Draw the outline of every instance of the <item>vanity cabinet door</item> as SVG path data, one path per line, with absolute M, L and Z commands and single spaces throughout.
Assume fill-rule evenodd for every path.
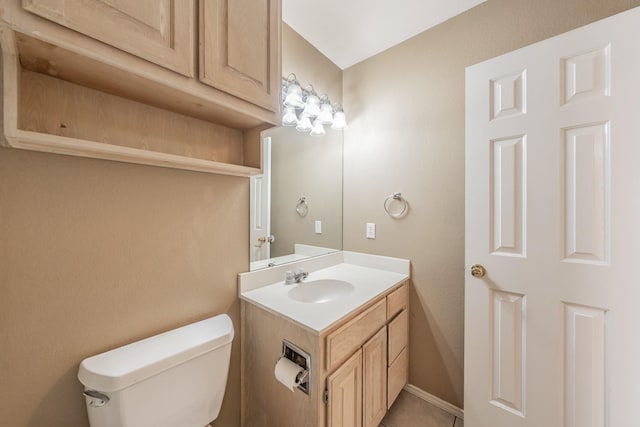
M 195 0 L 137 0 L 133 1 L 121 0 L 22 0 L 22 7 L 29 12 L 164 67 L 189 77 L 194 77 L 195 37 Z
M 362 349 L 363 357 L 363 423 L 364 427 L 378 427 L 385 415 L 387 410 L 387 337 L 386 328 L 383 327 L 379 332 L 364 345 Z
M 280 41 L 281 0 L 200 0 L 200 63 L 199 77 L 201 82 L 238 97 L 273 112 L 279 112 L 279 97 L 281 84 Z
M 327 427 L 362 427 L 362 405 L 363 389 L 362 385 L 363 371 L 363 352 L 360 348 L 356 353 L 347 360 L 343 365 L 327 378 L 327 390 L 328 394 L 327 409 Z

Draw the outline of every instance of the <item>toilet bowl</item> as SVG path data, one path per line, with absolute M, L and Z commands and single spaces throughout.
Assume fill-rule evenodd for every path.
M 234 328 L 230 318 L 226 315 L 221 315 L 173 330 L 90 357 L 82 361 L 78 373 L 78 378 L 83 385 L 89 420 L 91 427 L 203 427 L 218 417 L 226 386 Z

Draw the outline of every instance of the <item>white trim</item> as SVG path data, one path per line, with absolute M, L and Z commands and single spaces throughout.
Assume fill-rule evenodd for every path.
M 460 408 L 429 393 L 411 384 L 404 385 L 404 390 L 413 395 L 441 409 L 454 416 L 463 420 L 464 418 L 464 411 Z

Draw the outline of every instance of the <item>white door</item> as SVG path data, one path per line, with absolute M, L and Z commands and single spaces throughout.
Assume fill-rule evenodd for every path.
M 271 176 L 271 137 L 264 137 L 262 145 L 263 174 L 250 177 L 250 262 L 260 261 L 270 258 L 270 244 L 273 238 L 270 233 L 270 212 L 271 208 L 270 204 Z
M 640 399 L 640 155 L 640 9 L 636 9 L 468 68 L 466 76 L 466 174 L 465 427 L 620 427 L 640 424 L 636 410 Z M 470 272 L 474 263 L 486 268 L 486 276 L 475 278 Z

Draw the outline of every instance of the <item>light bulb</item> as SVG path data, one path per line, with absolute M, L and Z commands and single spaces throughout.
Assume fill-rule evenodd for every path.
M 333 123 L 331 127 L 335 130 L 343 130 L 347 128 L 346 117 L 344 111 L 340 110 L 334 113 Z
M 318 97 L 315 93 L 312 93 L 307 96 L 304 107 L 303 114 L 308 116 L 312 118 L 318 116 L 320 109 L 320 101 Z
M 320 106 L 320 111 L 318 115 L 318 119 L 321 123 L 326 125 L 334 123 L 333 122 L 333 109 L 330 103 L 322 103 Z
M 298 119 L 298 123 L 295 129 L 301 132 L 307 132 L 311 131 L 312 127 L 313 127 L 309 117 L 303 114 L 299 120 Z
M 282 125 L 285 126 L 294 126 L 297 124 L 298 120 L 296 115 L 295 110 L 293 107 L 285 107 L 283 116 L 282 117 Z
M 302 97 L 302 90 L 297 83 L 293 83 L 288 86 L 287 91 L 284 102 L 285 107 L 302 108 L 305 106 Z
M 326 134 L 326 132 L 322 124 L 319 119 L 315 119 L 311 130 L 309 135 L 316 136 L 321 136 Z

